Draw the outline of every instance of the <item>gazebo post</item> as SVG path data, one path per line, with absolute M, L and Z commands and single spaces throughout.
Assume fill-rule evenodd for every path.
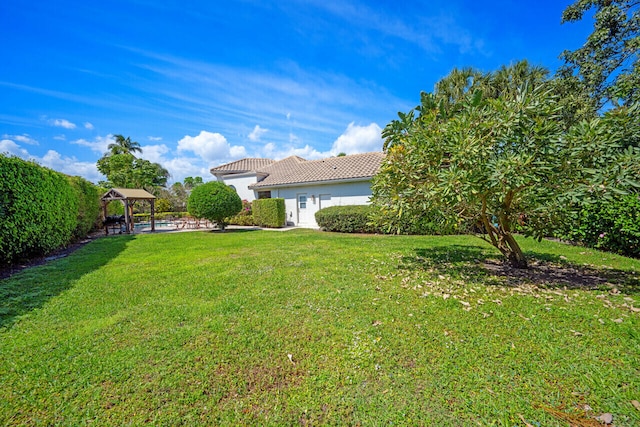
M 151 214 L 150 218 L 151 222 L 151 231 L 154 232 L 155 230 L 155 211 L 154 213 L 155 207 L 155 199 L 151 199 L 150 201 L 151 207 Z
M 101 200 L 102 210 L 103 215 L 102 218 L 102 222 L 105 230 L 105 234 L 108 234 L 108 224 L 106 224 L 107 217 L 108 211 L 107 207 L 109 203 L 109 201 L 103 200 Z
M 124 201 L 125 219 L 125 223 L 126 233 L 129 234 L 130 232 L 130 222 L 129 207 L 129 203 L 128 199 L 125 198 Z
M 135 229 L 135 225 L 133 213 L 133 206 L 135 202 L 136 201 L 131 201 L 129 207 L 129 224 L 130 232 L 133 233 Z

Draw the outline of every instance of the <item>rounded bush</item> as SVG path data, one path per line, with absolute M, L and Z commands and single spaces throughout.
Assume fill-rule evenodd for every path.
M 234 189 L 218 181 L 212 181 L 198 186 L 193 189 L 187 203 L 187 209 L 190 215 L 196 218 L 203 218 L 216 223 L 223 231 L 226 225 L 225 219 L 234 215 L 241 211 L 242 207 L 242 201 Z
M 348 233 L 375 233 L 379 232 L 379 228 L 372 224 L 370 219 L 373 208 L 369 205 L 348 205 L 344 206 L 334 206 L 325 208 L 318 211 L 315 215 L 316 221 L 321 229 L 328 231 Z

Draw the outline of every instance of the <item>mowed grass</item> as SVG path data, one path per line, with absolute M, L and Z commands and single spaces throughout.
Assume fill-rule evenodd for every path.
M 484 266 L 494 265 L 500 254 L 473 236 L 428 237 L 339 235 L 306 230 L 282 232 L 259 231 L 218 233 L 202 232 L 110 237 L 95 241 L 69 256 L 0 281 L 0 425 L 349 425 L 462 425 L 545 426 L 598 425 L 595 416 L 611 412 L 616 426 L 640 425 L 640 369 L 640 261 L 556 243 L 522 240 L 523 248 L 539 263 L 567 268 L 585 265 L 600 270 L 610 279 L 584 288 L 493 274 Z

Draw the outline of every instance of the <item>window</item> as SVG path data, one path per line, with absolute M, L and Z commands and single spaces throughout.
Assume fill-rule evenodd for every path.
M 299 198 L 299 209 L 306 209 L 307 200 L 307 196 L 305 195 L 300 195 Z
M 258 191 L 258 199 L 266 199 L 271 198 L 271 191 Z

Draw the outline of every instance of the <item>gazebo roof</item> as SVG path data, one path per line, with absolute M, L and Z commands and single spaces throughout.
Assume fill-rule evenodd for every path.
M 133 189 L 113 188 L 103 195 L 101 199 L 104 201 L 109 200 L 142 200 L 155 199 L 156 197 L 150 193 L 143 189 Z

